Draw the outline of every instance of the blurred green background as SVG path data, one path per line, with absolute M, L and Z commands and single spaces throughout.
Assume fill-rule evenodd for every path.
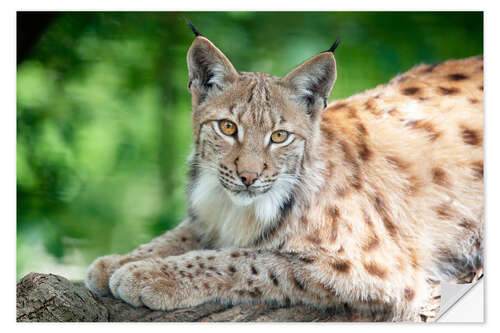
M 382 83 L 420 63 L 430 63 L 483 54 L 483 14 L 479 12 L 337 12 L 204 12 L 174 13 L 91 12 L 86 13 L 58 13 L 19 63 L 17 69 L 17 278 L 31 271 L 59 273 L 73 279 L 82 279 L 85 268 L 96 257 L 106 254 L 127 252 L 177 224 L 185 215 L 186 158 L 190 149 L 190 98 L 187 89 L 186 53 L 194 37 L 183 19 L 188 17 L 205 36 L 217 45 L 240 71 L 261 71 L 282 76 L 306 59 L 328 48 L 339 35 L 343 39 L 336 53 L 338 77 L 331 100 L 345 97 Z M 26 27 L 18 24 L 18 35 Z

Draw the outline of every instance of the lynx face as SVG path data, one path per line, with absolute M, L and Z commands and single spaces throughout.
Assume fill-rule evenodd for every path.
M 222 102 L 215 99 L 213 103 L 208 101 L 196 113 L 201 120 L 197 125 L 200 144 L 196 152 L 200 155 L 200 165 L 213 172 L 220 184 L 235 204 L 247 206 L 264 194 L 277 195 L 284 198 L 300 177 L 300 166 L 304 160 L 307 138 L 312 136 L 312 122 L 301 110 L 294 110 L 294 105 L 287 105 L 280 97 L 287 92 L 278 86 L 276 78 L 265 75 L 241 74 L 241 78 L 229 89 L 220 95 Z M 271 101 L 280 100 L 272 106 Z
M 189 88 L 193 96 L 193 131 L 195 143 L 195 153 L 194 162 L 199 169 L 201 175 L 198 181 L 215 187 L 219 186 L 236 206 L 248 206 L 259 201 L 267 203 L 266 214 L 273 216 L 290 196 L 292 188 L 300 182 L 302 167 L 307 156 L 307 146 L 313 143 L 319 131 L 319 115 L 325 104 L 335 79 L 335 62 L 332 53 L 322 53 L 297 68 L 283 79 L 263 73 L 238 73 L 224 55 L 211 42 L 199 36 L 188 53 L 188 62 L 190 73 Z M 208 189 L 197 189 L 206 193 Z

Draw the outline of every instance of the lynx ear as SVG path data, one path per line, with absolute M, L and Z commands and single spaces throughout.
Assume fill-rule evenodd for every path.
M 326 107 L 327 101 L 337 77 L 336 64 L 332 49 L 313 57 L 293 70 L 282 79 L 282 83 L 292 90 L 292 94 L 296 102 L 304 106 L 307 113 L 314 116 L 318 111 Z
M 187 55 L 187 61 L 189 73 L 189 82 L 188 87 L 193 96 L 193 103 L 200 104 L 209 96 L 223 90 L 237 79 L 238 73 L 224 54 L 207 39 L 200 35 L 193 41 Z

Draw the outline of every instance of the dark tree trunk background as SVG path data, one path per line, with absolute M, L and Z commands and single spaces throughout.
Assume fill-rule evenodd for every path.
M 207 303 L 195 307 L 170 311 L 154 311 L 143 307 L 135 308 L 113 297 L 101 297 L 92 293 L 80 283 L 73 283 L 63 277 L 51 274 L 29 273 L 17 283 L 17 310 L 16 317 L 18 322 L 166 322 L 223 322 L 227 321 L 248 322 L 327 322 L 350 321 L 387 321 L 387 317 L 385 313 L 360 314 L 345 306 L 323 310 L 316 309 L 305 306 L 280 307 L 261 303 L 230 306 L 217 303 Z
M 17 34 L 17 64 L 21 63 L 26 58 L 33 47 L 46 29 L 54 20 L 57 17 L 58 13 L 54 12 L 23 12 L 19 11 L 16 16 Z

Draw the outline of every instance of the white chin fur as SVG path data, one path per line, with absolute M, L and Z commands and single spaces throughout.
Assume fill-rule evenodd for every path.
M 251 205 L 257 198 L 257 196 L 250 196 L 245 194 L 241 195 L 239 194 L 235 194 L 228 190 L 224 188 L 224 189 L 226 193 L 234 204 L 238 206 L 242 206 L 242 207 Z
M 212 172 L 202 168 L 199 177 L 196 181 L 190 199 L 191 204 L 197 215 L 213 230 L 218 234 L 218 246 L 243 246 L 248 245 L 262 233 L 266 227 L 280 215 L 280 208 L 289 198 L 294 183 L 286 177 L 279 177 L 271 189 L 265 193 L 254 196 L 232 194 L 221 185 L 217 176 Z

